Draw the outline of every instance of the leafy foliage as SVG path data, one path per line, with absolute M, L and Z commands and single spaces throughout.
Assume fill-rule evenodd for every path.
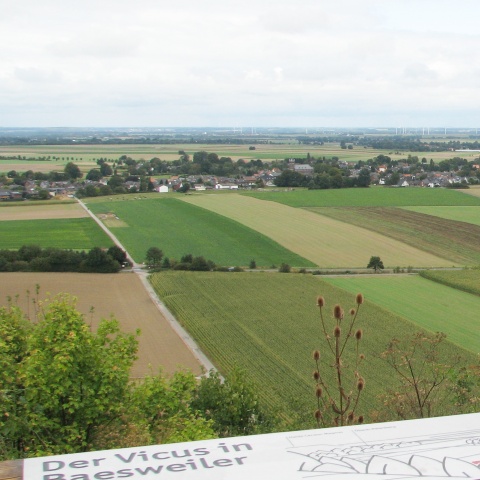
M 136 355 L 138 330 L 135 335 L 121 333 L 116 319 L 102 320 L 96 332 L 92 332 L 76 308 L 74 299 L 63 294 L 48 301 L 35 303 L 35 322 L 26 319 L 20 309 L 12 304 L 0 310 L 0 461 L 20 457 L 69 453 L 84 451 L 196 440 L 227 435 L 241 435 L 269 430 L 273 424 L 261 408 L 256 390 L 240 372 L 233 372 L 224 379 L 214 372 L 199 380 L 191 372 L 179 371 L 168 378 L 160 372 L 135 382 L 129 381 L 129 372 Z
M 87 252 L 83 251 L 65 250 L 54 248 L 47 248 L 43 249 L 37 245 L 24 245 L 18 251 L 10 250 L 0 250 L 0 271 L 25 271 L 48 272 L 81 272 L 104 273 L 113 273 L 118 272 L 120 268 L 120 264 L 119 260 L 126 257 L 125 252 L 115 246 L 106 251 L 96 247 Z
M 39 306 L 36 323 L 28 323 L 15 307 L 0 309 L 1 342 L 7 347 L 0 350 L 1 364 L 10 364 L 7 373 L 1 376 L 2 408 L 3 415 L 0 419 L 0 429 L 3 433 L 0 445 L 0 455 L 4 458 L 28 455 L 45 455 L 80 451 L 85 450 L 91 441 L 94 428 L 111 421 L 119 415 L 127 392 L 129 370 L 135 358 L 137 342 L 134 334 L 121 334 L 117 321 L 113 319 L 102 321 L 96 333 L 91 332 L 80 313 L 75 308 L 75 302 L 65 294 Z
M 384 265 L 382 261 L 379 256 L 372 256 L 369 261 L 367 268 L 373 268 L 376 274 L 379 270 L 383 270 L 384 269 Z

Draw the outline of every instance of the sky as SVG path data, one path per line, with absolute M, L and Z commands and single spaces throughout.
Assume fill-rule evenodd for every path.
M 0 127 L 217 127 L 222 128 L 281 127 L 480 127 L 480 0 L 106 0 L 0 0 Z

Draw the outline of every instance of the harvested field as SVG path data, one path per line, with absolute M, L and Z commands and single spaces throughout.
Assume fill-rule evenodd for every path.
M 186 367 L 198 375 L 202 370 L 193 355 L 160 312 L 147 293 L 138 276 L 133 273 L 107 274 L 41 273 L 0 273 L 0 305 L 6 305 L 8 295 L 32 318 L 34 314 L 34 307 L 32 301 L 36 294 L 36 285 L 40 286 L 39 299 L 43 301 L 47 296 L 65 292 L 77 297 L 77 309 L 84 314 L 87 322 L 96 328 L 101 318 L 109 318 L 112 314 L 119 322 L 124 332 L 134 332 L 138 327 L 140 331 L 138 359 L 132 367 L 131 378 L 143 377 L 151 372 L 156 373 L 161 366 L 166 374 L 172 373 L 180 367 Z M 30 293 L 30 303 L 27 297 L 27 289 Z
M 452 266 L 452 261 L 443 259 L 397 240 L 380 234 L 368 229 L 368 223 L 364 223 L 362 228 L 304 210 L 273 202 L 259 200 L 249 196 L 232 194 L 219 197 L 215 195 L 194 195 L 183 197 L 182 200 L 213 211 L 243 224 L 269 237 L 284 247 L 324 268 L 364 268 L 372 255 L 380 255 L 386 267 L 405 266 L 411 265 L 417 267 L 443 267 Z
M 84 218 L 89 216 L 87 212 L 77 203 L 72 203 L 64 204 L 54 203 L 52 204 L 34 204 L 3 207 L 0 208 L 0 221 L 9 220 L 27 220 L 50 219 L 79 218 Z
M 318 208 L 307 209 L 313 212 L 360 227 L 367 225 L 370 230 L 395 239 L 437 256 L 447 259 L 453 264 L 460 265 L 472 265 L 480 264 L 480 226 L 469 223 L 438 217 L 400 208 L 386 207 L 334 207 Z M 478 207 L 461 207 L 471 209 L 478 209 Z M 442 207 L 428 207 L 432 209 L 439 209 Z

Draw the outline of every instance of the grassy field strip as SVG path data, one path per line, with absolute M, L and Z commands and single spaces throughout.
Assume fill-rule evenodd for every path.
M 316 299 L 319 294 L 325 296 L 327 321 L 333 330 L 334 322 L 330 313 L 337 302 L 347 311 L 354 305 L 355 295 L 337 287 L 317 276 L 260 272 L 251 273 L 171 272 L 162 272 L 151 276 L 152 285 L 168 308 L 198 343 L 202 350 L 224 374 L 237 365 L 246 369 L 249 378 L 256 383 L 262 399 L 270 405 L 277 407 L 287 416 L 305 416 L 308 425 L 312 426 L 312 414 L 315 404 L 312 378 L 313 364 L 311 352 L 318 347 L 327 366 L 331 360 L 321 329 Z M 360 371 L 367 381 L 367 392 L 362 402 L 362 412 L 366 414 L 380 405 L 379 395 L 394 384 L 392 372 L 380 355 L 393 337 L 401 338 L 416 328 L 414 324 L 366 299 L 360 310 L 357 327 L 364 330 L 361 351 L 367 358 Z M 445 348 L 448 355 L 465 352 L 449 343 Z M 325 374 L 331 381 L 335 373 L 325 365 Z M 345 362 L 352 362 L 352 351 L 347 348 Z M 460 317 L 465 310 L 461 306 Z
M 390 188 L 373 186 L 365 189 L 352 188 L 321 190 L 314 190 L 296 189 L 287 192 L 284 188 L 279 191 L 267 191 L 246 194 L 260 199 L 278 202 L 294 207 L 337 207 L 348 206 L 363 207 L 367 206 L 371 207 L 426 206 L 480 206 L 480 198 L 462 193 L 456 190 L 424 188 Z
M 359 277 L 330 277 L 325 279 L 328 283 L 346 290 L 352 293 L 361 291 L 369 301 L 378 304 L 392 312 L 405 318 L 421 327 L 434 332 L 442 332 L 446 334 L 449 341 L 476 354 L 480 353 L 480 319 L 478 315 L 480 308 L 480 298 L 476 296 L 430 281 L 418 276 L 391 276 L 372 275 Z
M 36 205 L 29 202 L 29 205 L 22 204 L 21 206 L 16 206 L 0 207 L 0 221 L 12 220 L 27 220 L 73 218 L 83 218 L 88 217 L 88 213 L 76 203 L 61 204 L 57 203 Z
M 404 243 L 430 254 L 447 259 L 453 264 L 469 266 L 480 264 L 480 227 L 469 223 L 446 219 L 409 210 L 405 208 L 389 207 L 309 207 L 308 210 L 333 219 L 345 222 L 353 226 L 361 227 L 368 225 L 369 230 Z M 444 207 L 424 207 L 432 210 Z M 451 207 L 468 209 L 479 207 Z
M 120 324 L 122 332 L 134 332 L 138 327 L 140 331 L 138 357 L 132 369 L 131 376 L 135 378 L 157 373 L 160 367 L 166 374 L 173 374 L 179 367 L 190 368 L 196 375 L 201 373 L 200 365 L 151 300 L 137 275 L 128 273 L 115 274 L 37 273 L 9 272 L 0 274 L 1 295 L 0 306 L 7 305 L 7 296 L 11 297 L 26 312 L 33 316 L 34 308 L 31 301 L 36 297 L 36 285 L 40 285 L 39 300 L 45 300 L 48 296 L 66 292 L 77 298 L 77 308 L 84 315 L 87 322 L 95 329 L 102 318 L 108 318 L 113 314 Z
M 210 259 L 219 265 L 237 265 L 248 266 L 251 260 L 255 259 L 257 265 L 266 267 L 284 262 L 297 266 L 310 267 L 315 264 L 284 248 L 267 236 L 263 235 L 240 223 L 205 209 L 181 201 L 177 198 L 158 197 L 154 199 L 128 200 L 122 202 L 105 200 L 101 202 L 86 202 L 91 210 L 108 226 L 137 262 L 143 262 L 148 248 L 154 246 L 160 247 L 166 256 L 179 261 L 182 256 L 189 253 Z M 218 198 L 228 197 L 223 195 Z
M 480 207 L 476 206 L 447 206 L 425 207 L 420 206 L 416 207 L 412 206 L 413 207 L 401 207 L 411 211 L 435 216 L 450 220 L 454 220 L 469 223 L 480 226 Z
M 65 249 L 86 250 L 96 247 L 107 248 L 112 246 L 112 241 L 102 229 L 90 218 L 63 218 L 58 219 L 34 220 L 18 220 L 2 221 L 1 226 L 0 245 L 0 249 L 17 249 L 24 245 L 38 245 L 43 248 L 52 247 Z
M 233 194 L 221 197 L 214 195 L 194 195 L 182 197 L 183 201 L 205 208 L 237 221 L 271 238 L 286 248 L 324 268 L 364 268 L 372 255 L 379 255 L 386 266 L 409 265 L 420 267 L 437 266 L 451 266 L 452 262 L 421 251 L 411 246 L 363 228 L 353 226 L 300 209 L 293 208 L 274 202 L 267 202 L 248 196 Z

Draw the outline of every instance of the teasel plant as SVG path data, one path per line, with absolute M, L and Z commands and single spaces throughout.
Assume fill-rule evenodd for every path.
M 344 309 L 339 305 L 335 305 L 333 311 L 333 330 L 332 324 L 328 325 L 324 314 L 325 300 L 321 295 L 317 299 L 317 305 L 319 309 L 322 333 L 326 341 L 326 351 L 324 356 L 318 349 L 313 352 L 313 359 L 315 363 L 315 368 L 313 375 L 315 382 L 316 409 L 314 414 L 318 427 L 337 426 L 360 424 L 364 421 L 363 415 L 357 415 L 357 409 L 360 397 L 365 387 L 365 379 L 360 375 L 359 368 L 365 357 L 359 352 L 360 343 L 363 337 L 363 331 L 356 327 L 359 310 L 364 301 L 364 296 L 360 292 L 355 299 L 356 306 L 350 309 L 348 318 L 344 318 Z M 334 381 L 327 383 L 325 373 L 321 365 L 324 361 L 334 369 Z M 344 359 L 347 347 L 353 344 L 355 358 L 350 366 Z M 332 365 L 330 359 L 332 355 L 334 360 Z

